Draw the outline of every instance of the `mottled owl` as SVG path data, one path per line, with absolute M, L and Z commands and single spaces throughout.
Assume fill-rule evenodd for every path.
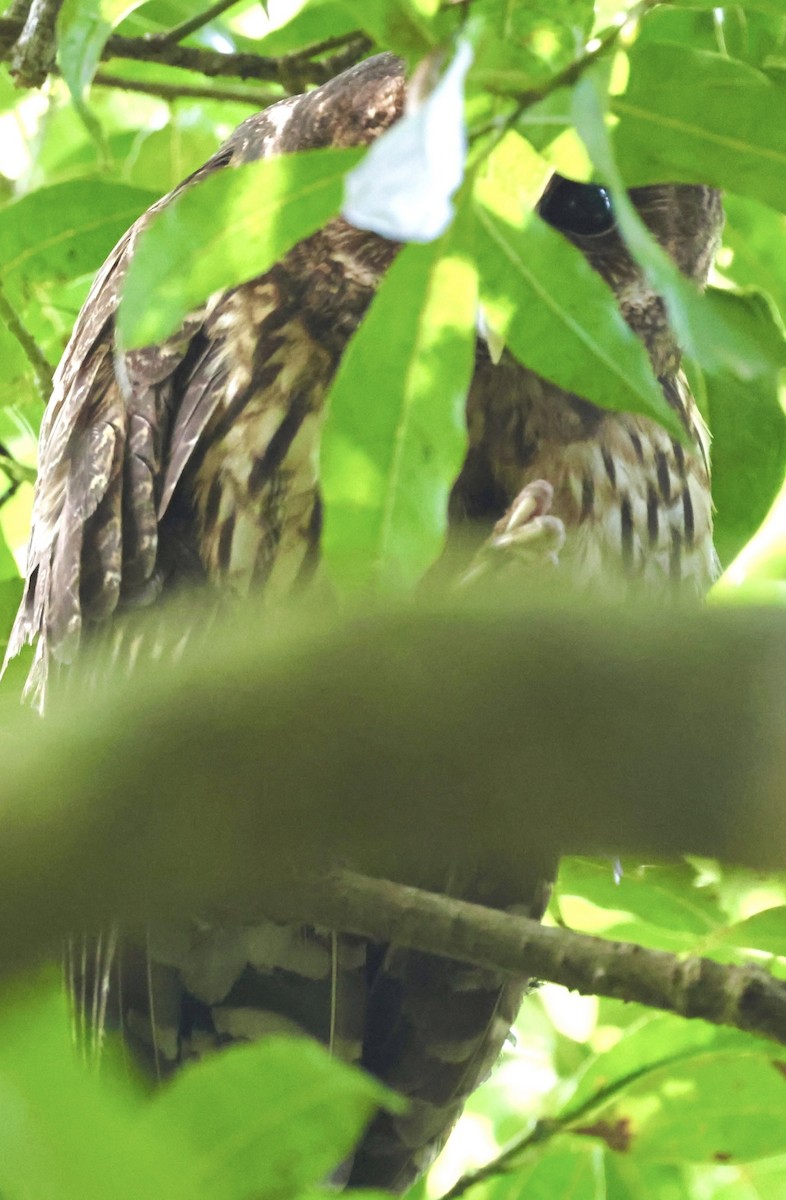
M 26 584 L 9 651 L 36 642 L 34 685 L 41 688 L 51 668 L 70 662 L 84 636 L 183 583 L 217 585 L 275 600 L 306 586 L 319 569 L 321 512 L 317 450 L 326 393 L 346 345 L 399 247 L 338 218 L 295 247 L 263 276 L 211 297 L 163 344 L 123 353 L 115 340 L 115 314 L 124 273 L 151 213 L 212 172 L 261 157 L 310 148 L 369 144 L 403 113 L 405 74 L 400 61 L 385 54 L 369 59 L 305 96 L 287 99 L 245 121 L 209 161 L 133 226 L 112 251 L 92 287 L 57 372 L 43 427 Z M 228 1042 L 299 1027 L 403 1093 L 411 1103 L 404 1114 L 379 1114 L 344 1171 L 348 1184 L 402 1191 L 430 1164 L 474 1087 L 487 1075 L 501 1050 L 527 982 L 321 928 L 218 922 L 196 913 L 193 925 L 152 929 L 144 947 L 122 942 L 107 967 L 111 1008 L 134 1049 L 161 1074 Z M 707 432 L 686 382 L 666 308 L 621 240 L 605 190 L 554 176 L 539 204 L 539 215 L 573 242 L 614 291 L 624 318 L 645 344 L 664 395 L 688 435 L 684 445 L 647 417 L 604 410 L 536 375 L 507 354 L 495 362 L 480 337 L 467 409 L 469 451 L 449 504 L 453 527 L 471 522 L 497 541 L 550 509 L 565 538 L 556 569 L 578 587 L 605 580 L 658 595 L 703 594 L 714 574 Z M 704 284 L 722 223 L 719 193 L 705 187 L 668 185 L 635 189 L 631 197 L 647 227 L 688 277 Z M 500 895 L 492 886 L 462 888 L 463 896 L 541 916 L 548 884 L 523 865 L 520 893 Z

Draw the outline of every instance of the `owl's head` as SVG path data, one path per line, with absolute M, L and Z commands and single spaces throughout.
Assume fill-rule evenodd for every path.
M 681 354 L 665 305 L 626 246 L 617 223 L 610 193 L 600 185 L 575 182 L 555 173 L 538 203 L 538 214 L 580 249 L 592 267 L 603 277 L 615 293 L 624 318 L 646 343 L 657 376 L 667 376 L 679 366 Z M 719 191 L 703 185 L 666 184 L 632 189 L 629 194 L 639 216 L 682 273 L 703 288 L 719 241 L 724 216 Z
M 704 185 L 665 184 L 631 189 L 630 197 L 642 220 L 684 274 L 700 285 L 705 283 L 720 236 L 723 220 L 720 192 Z M 576 182 L 555 173 L 549 182 L 538 205 L 540 216 L 577 245 L 592 264 L 615 289 L 640 273 L 619 234 L 610 193 L 602 185 Z

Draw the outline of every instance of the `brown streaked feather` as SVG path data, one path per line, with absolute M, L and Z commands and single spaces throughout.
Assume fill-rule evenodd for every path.
M 210 306 L 189 316 L 179 332 L 163 344 L 124 354 L 114 346 L 114 318 L 125 273 L 141 230 L 176 194 L 220 168 L 291 150 L 368 144 L 402 112 L 404 88 L 403 66 L 390 55 L 380 55 L 305 96 L 284 101 L 242 123 L 225 145 L 203 166 L 145 214 L 118 243 L 97 276 L 60 365 L 42 427 L 39 480 L 35 499 L 25 594 L 9 643 L 9 658 L 25 644 L 39 641 L 32 689 L 43 689 L 50 659 L 68 662 L 80 640 L 83 618 L 96 619 L 155 594 L 169 569 L 158 553 L 159 543 L 174 544 L 169 529 L 160 527 L 192 455 L 197 454 L 223 385 L 221 371 L 212 370 L 211 361 L 233 356 L 234 346 L 222 350 L 220 336 L 201 339 L 203 325 L 211 319 Z M 317 237 L 305 254 L 312 262 L 321 245 L 358 254 L 357 270 L 365 274 L 360 305 L 353 287 L 341 312 L 342 272 L 334 273 L 333 299 L 340 340 L 330 351 L 335 360 L 358 321 L 393 251 L 378 248 L 380 240 L 334 221 L 332 231 Z M 93 438 L 104 423 L 113 426 L 119 439 L 123 483 L 96 457 L 94 474 L 87 470 Z M 90 610 L 81 611 L 81 571 L 90 577 L 84 588 Z M 177 565 L 193 557 L 193 545 L 175 556 Z M 301 293 L 312 286 L 311 271 L 300 278 Z M 119 584 L 115 558 L 117 545 L 123 545 Z M 85 525 L 107 496 L 100 519 Z M 184 524 L 172 519 L 175 543 Z M 319 302 L 312 305 L 312 319 L 319 326 Z M 326 297 L 332 290 L 321 281 L 316 291 Z M 365 244 L 372 246 L 366 259 L 362 252 Z

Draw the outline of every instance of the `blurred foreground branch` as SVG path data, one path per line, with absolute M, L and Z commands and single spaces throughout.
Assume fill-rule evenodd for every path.
M 300 916 L 307 903 L 313 920 L 329 925 L 323 882 L 335 865 L 437 892 L 447 890 L 493 906 L 498 896 L 521 895 L 523 873 L 540 873 L 556 851 L 670 856 L 685 851 L 763 867 L 782 867 L 786 858 L 783 782 L 786 759 L 786 617 L 781 610 L 645 611 L 470 606 L 466 604 L 383 612 L 331 623 L 311 612 L 271 631 L 271 615 L 243 607 L 173 668 L 156 661 L 140 665 L 133 678 L 91 694 L 78 681 L 43 723 L 24 711 L 2 734 L 3 792 L 0 823 L 0 961 L 10 965 L 51 953 L 69 931 L 105 927 L 112 919 L 131 929 L 164 914 L 173 919 L 211 910 L 242 915 Z M 192 607 L 169 614 L 173 637 L 201 619 Z

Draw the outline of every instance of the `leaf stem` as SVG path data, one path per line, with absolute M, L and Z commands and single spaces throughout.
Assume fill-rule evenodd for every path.
M 0 317 L 21 347 L 32 369 L 40 393 L 44 401 L 48 400 L 52 387 L 53 369 L 11 302 L 1 280 L 0 283 Z
M 219 0 L 207 9 L 173 27 L 165 33 L 158 35 L 155 40 L 161 44 L 168 44 L 177 43 L 206 25 L 238 2 L 238 0 Z
M 284 93 L 266 93 L 240 88 L 225 88 L 129 79 L 107 72 L 98 71 L 93 80 L 93 85 L 155 96 L 171 101 L 183 98 L 203 98 L 247 104 L 259 110 L 284 98 Z

